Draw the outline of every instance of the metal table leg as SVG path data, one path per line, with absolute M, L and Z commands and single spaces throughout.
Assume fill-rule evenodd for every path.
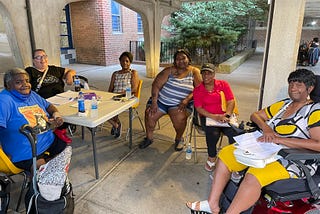
M 132 149 L 132 107 L 130 107 L 129 110 L 129 149 Z
M 95 128 L 89 128 L 90 132 L 91 132 L 92 140 L 92 146 L 94 162 L 95 171 L 96 179 L 99 179 L 98 160 L 97 162 L 96 149 L 95 139 L 96 131 L 97 127 L 93 127 Z

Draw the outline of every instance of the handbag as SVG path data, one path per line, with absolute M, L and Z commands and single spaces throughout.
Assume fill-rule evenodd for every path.
M 274 153 L 269 154 L 269 156 L 265 157 L 260 157 L 260 156 L 253 153 L 251 153 L 246 150 L 240 149 L 242 148 L 236 148 L 238 149 L 234 150 L 234 154 L 236 158 L 237 162 L 244 164 L 244 165 L 256 168 L 263 168 L 268 164 L 278 160 L 281 156 L 277 155 L 278 151 Z M 280 147 L 279 151 L 281 149 Z
M 257 138 L 263 134 L 259 131 L 255 131 L 253 132 L 245 133 L 241 135 L 234 137 L 236 144 L 232 144 L 237 148 L 234 150 L 234 155 L 237 161 L 245 165 L 257 168 L 264 168 L 268 164 L 273 162 L 279 159 L 281 157 L 277 154 L 283 147 L 283 146 L 275 144 L 271 142 L 257 142 Z M 291 101 L 281 108 L 277 114 L 266 123 L 270 125 L 276 117 L 282 113 L 290 105 L 292 101 Z

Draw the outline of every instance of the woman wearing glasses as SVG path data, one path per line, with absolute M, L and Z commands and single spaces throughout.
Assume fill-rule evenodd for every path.
M 37 49 L 33 51 L 33 67 L 28 67 L 25 69 L 28 73 L 30 77 L 30 82 L 32 87 L 31 89 L 36 92 L 42 97 L 46 99 L 60 93 L 64 92 L 65 82 L 68 86 L 73 84 L 73 78 L 77 73 L 73 70 L 68 68 L 64 68 L 52 65 L 48 65 L 48 57 L 44 49 Z M 65 123 L 54 131 L 57 135 L 61 139 L 67 143 L 71 143 L 72 139 L 67 136 L 66 131 L 68 124 Z
M 77 73 L 73 70 L 68 68 L 64 68 L 52 65 L 48 65 L 48 57 L 46 54 L 45 50 L 41 49 L 37 49 L 33 51 L 33 66 L 25 69 L 29 74 L 30 78 L 30 82 L 32 86 L 32 90 L 36 91 L 37 93 L 45 99 L 56 95 L 56 94 L 64 92 L 64 87 L 65 83 L 68 85 L 73 85 L 73 78 Z

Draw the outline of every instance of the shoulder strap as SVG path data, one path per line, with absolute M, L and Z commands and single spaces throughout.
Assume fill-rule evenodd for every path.
M 285 111 L 288 106 L 292 103 L 292 100 L 291 100 L 286 104 L 272 117 L 267 123 L 267 125 L 270 125 L 281 113 Z
M 44 72 L 41 79 L 40 80 L 35 90 L 35 92 L 38 92 L 40 89 L 44 79 L 46 75 L 49 68 L 47 68 Z

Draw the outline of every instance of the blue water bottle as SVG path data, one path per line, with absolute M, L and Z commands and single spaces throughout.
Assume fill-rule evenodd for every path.
M 78 97 L 78 115 L 81 116 L 85 116 L 85 101 L 84 97 L 83 92 L 80 91 Z

